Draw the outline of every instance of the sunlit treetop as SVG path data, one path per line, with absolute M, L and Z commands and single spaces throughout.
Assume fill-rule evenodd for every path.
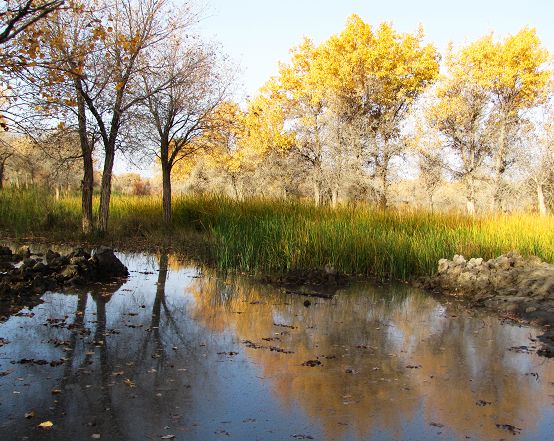
M 507 107 L 506 111 L 516 112 L 521 109 L 530 108 L 545 101 L 548 95 L 547 85 L 551 79 L 552 73 L 548 66 L 549 52 L 542 46 L 534 28 L 527 27 L 501 41 L 494 41 L 492 33 L 463 48 L 457 53 L 450 52 L 447 57 L 447 65 L 453 76 L 467 76 L 477 84 L 492 93 L 500 106 Z

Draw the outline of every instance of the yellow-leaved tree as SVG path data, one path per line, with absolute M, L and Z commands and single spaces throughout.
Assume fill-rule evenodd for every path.
M 547 68 L 548 52 L 542 47 L 534 29 L 526 28 L 500 42 L 495 42 L 492 35 L 488 35 L 456 51 L 449 49 L 446 61 L 447 71 L 436 90 L 436 100 L 427 113 L 430 124 L 440 131 L 445 140 L 445 145 L 459 158 L 452 170 L 466 188 L 467 212 L 475 215 L 477 186 L 480 181 L 492 181 L 493 191 L 492 211 L 500 207 L 503 191 L 503 176 L 515 159 L 522 129 L 527 121 L 527 112 L 545 102 L 549 92 L 548 83 L 553 72 Z M 489 162 L 492 167 L 492 175 L 484 169 Z
M 289 64 L 281 63 L 279 67 L 279 75 L 268 82 L 265 87 L 270 97 L 277 102 L 285 110 L 287 123 L 295 135 L 295 146 L 300 158 L 305 162 L 312 181 L 314 202 L 317 206 L 321 201 L 321 195 L 323 179 L 323 165 L 325 126 L 325 84 L 317 67 L 319 58 L 322 54 L 319 48 L 309 39 L 305 38 L 299 46 L 291 50 L 292 58 Z
M 356 125 L 358 129 L 359 145 L 363 148 L 359 153 L 363 168 L 370 166 L 372 177 L 375 181 L 380 205 L 385 208 L 388 202 L 391 161 L 404 150 L 405 144 L 402 138 L 402 126 L 414 102 L 427 87 L 437 78 L 439 71 L 439 54 L 434 46 L 423 42 L 424 35 L 421 27 L 417 32 L 401 34 L 395 31 L 390 23 L 382 23 L 375 30 L 356 15 L 352 15 L 341 33 L 330 38 L 321 49 L 322 54 L 316 62 L 327 93 L 335 94 L 335 98 L 327 101 L 346 126 Z
M 491 206 L 492 210 L 500 208 L 502 196 L 503 177 L 508 167 L 513 161 L 513 153 L 521 125 L 526 116 L 526 112 L 545 102 L 549 92 L 547 85 L 551 78 L 552 72 L 547 65 L 549 57 L 548 51 L 543 47 L 534 28 L 525 28 L 501 41 L 494 41 L 493 35 L 488 35 L 461 49 L 459 54 L 460 64 L 463 65 L 472 84 L 485 90 L 489 97 L 495 126 L 495 133 L 491 153 L 493 164 L 493 178 L 494 192 Z

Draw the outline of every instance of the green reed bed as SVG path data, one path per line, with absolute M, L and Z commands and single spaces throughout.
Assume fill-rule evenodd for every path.
M 472 218 L 459 214 L 433 214 L 421 211 L 380 211 L 364 205 L 334 209 L 299 202 L 256 200 L 237 202 L 226 198 L 185 196 L 175 198 L 172 229 L 164 228 L 160 197 L 135 197 L 113 195 L 108 238 L 133 241 L 137 237 L 155 244 L 161 241 L 184 253 L 191 244 L 186 235 L 194 232 L 210 261 L 222 269 L 262 273 L 319 268 L 329 265 L 344 273 L 403 279 L 434 272 L 439 258 L 462 254 L 468 257 L 483 257 L 487 259 L 515 249 L 525 255 L 537 255 L 548 262 L 554 262 L 554 218 L 522 214 L 486 216 Z M 80 201 L 77 196 L 56 201 L 50 196 L 36 192 L 0 191 L 0 229 L 15 235 L 64 234 L 79 238 Z

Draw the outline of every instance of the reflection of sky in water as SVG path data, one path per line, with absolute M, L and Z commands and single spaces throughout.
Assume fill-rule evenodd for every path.
M 548 439 L 554 428 L 554 362 L 539 357 L 507 351 L 510 346 L 530 344 L 536 330 L 510 326 L 479 313 L 474 316 L 452 305 L 442 305 L 419 291 L 402 286 L 376 288 L 361 284 L 348 288 L 332 299 L 311 298 L 310 308 L 303 305 L 305 298 L 286 295 L 248 279 L 222 278 L 182 266 L 173 256 L 119 255 L 131 271 L 131 278 L 121 286 L 94 288 L 70 295 L 46 293 L 43 304 L 33 309 L 34 317 L 12 317 L 0 327 L 0 336 L 11 342 L 0 348 L 0 371 L 15 370 L 0 378 L 0 439 L 89 439 L 93 433 L 100 433 L 103 439 L 157 439 L 169 433 L 182 440 L 231 439 L 301 439 L 302 435 L 335 440 L 384 439 L 499 439 L 513 436 L 495 426 L 509 423 L 523 429 L 517 439 Z M 62 367 L 11 364 L 23 358 L 51 361 L 67 358 Z M 51 419 L 55 425 L 52 433 L 38 433 L 36 423 Z M 304 361 L 318 359 L 323 366 L 306 368 Z M 37 414 L 31 421 L 23 417 L 31 409 Z M 258 349 L 245 347 L 244 339 L 256 343 Z M 160 258 L 170 270 L 159 272 Z M 60 325 L 47 319 L 66 319 Z M 62 394 L 52 395 L 52 389 L 62 389 Z M 478 407 L 479 399 L 492 404 Z M 294 325 L 293 329 L 273 324 Z M 74 331 L 67 326 L 78 323 Z

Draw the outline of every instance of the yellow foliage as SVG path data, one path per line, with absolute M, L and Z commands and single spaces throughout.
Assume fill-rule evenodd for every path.
M 522 109 L 531 107 L 542 102 L 546 99 L 548 91 L 547 85 L 552 75 L 552 71 L 544 67 L 549 57 L 548 51 L 542 46 L 535 30 L 531 28 L 523 28 L 516 34 L 511 36 L 500 42 L 495 42 L 492 35 L 488 35 L 465 47 L 455 54 L 449 54 L 447 62 L 449 70 L 454 77 L 465 77 L 469 81 L 491 92 L 496 98 L 501 106 L 508 107 L 505 111 L 516 112 Z
M 355 14 L 348 19 L 346 27 L 341 33 L 330 38 L 321 49 L 324 55 L 317 59 L 320 78 L 334 92 L 342 96 L 353 98 L 371 105 L 386 109 L 403 103 L 410 104 L 439 74 L 439 54 L 432 44 L 423 45 L 423 32 L 421 28 L 414 34 L 398 34 L 389 23 L 382 23 L 375 31 Z

